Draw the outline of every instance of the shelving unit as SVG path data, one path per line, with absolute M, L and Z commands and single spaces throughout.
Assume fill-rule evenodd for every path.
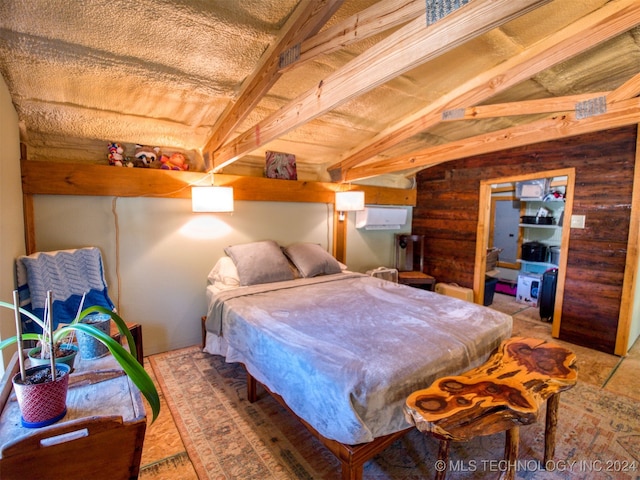
M 522 242 L 538 241 L 549 246 L 557 246 L 561 244 L 562 229 L 562 225 L 557 225 L 564 211 L 564 201 L 528 201 L 522 202 L 525 206 L 524 211 L 524 215 L 535 216 L 538 210 L 542 207 L 547 209 L 553 217 L 553 224 L 547 225 L 520 223 L 521 234 Z
M 519 223 L 521 243 L 531 242 L 539 242 L 548 246 L 547 258 L 541 262 L 519 259 L 520 267 L 516 297 L 517 302 L 528 304 L 534 307 L 540 307 L 539 301 L 542 294 L 543 280 L 543 274 L 550 269 L 559 267 L 550 261 L 551 255 L 549 249 L 561 245 L 563 225 L 558 223 L 564 223 L 563 218 L 565 203 L 563 198 L 555 200 L 521 200 L 523 215 L 536 217 L 541 208 L 547 209 L 547 216 L 553 217 L 553 224 L 541 224 Z

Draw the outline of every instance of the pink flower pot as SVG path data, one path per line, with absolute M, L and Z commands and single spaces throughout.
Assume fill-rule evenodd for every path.
M 56 364 L 56 369 L 59 375 L 53 383 L 50 379 L 43 383 L 23 384 L 20 373 L 16 374 L 12 379 L 22 417 L 22 426 L 29 428 L 38 428 L 52 424 L 62 419 L 66 414 L 66 401 L 70 368 L 67 364 Z M 28 378 L 35 373 L 50 369 L 50 366 L 36 366 L 26 370 L 26 377 Z

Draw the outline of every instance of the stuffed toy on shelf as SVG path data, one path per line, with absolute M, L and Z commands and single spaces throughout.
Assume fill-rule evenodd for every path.
M 117 143 L 109 143 L 108 146 L 108 151 L 107 158 L 108 156 L 109 165 L 114 166 L 122 167 L 124 166 L 129 167 L 133 167 L 133 163 L 129 161 L 129 159 L 124 156 L 124 147 Z
M 160 155 L 160 169 L 180 171 L 185 171 L 189 170 L 188 160 L 184 154 L 178 152 L 171 155 L 172 156 Z
M 160 151 L 160 147 L 153 147 L 136 144 L 133 162 L 133 166 L 139 168 L 150 168 L 154 163 L 158 157 Z

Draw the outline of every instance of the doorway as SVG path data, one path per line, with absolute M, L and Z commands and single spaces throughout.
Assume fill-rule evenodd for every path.
M 474 272 L 474 290 L 477 294 L 476 300 L 484 298 L 487 250 L 491 244 L 493 237 L 491 225 L 495 207 L 492 198 L 493 189 L 499 185 L 546 178 L 566 177 L 566 188 L 564 206 L 564 218 L 570 219 L 572 213 L 575 172 L 574 168 L 558 170 L 542 171 L 531 174 L 482 180 L 480 184 L 479 209 L 477 232 L 476 253 L 476 260 Z M 564 289 L 570 229 L 567 221 L 567 228 L 562 228 L 559 248 L 561 253 L 558 263 L 558 271 L 556 292 L 552 322 L 552 336 L 559 337 Z

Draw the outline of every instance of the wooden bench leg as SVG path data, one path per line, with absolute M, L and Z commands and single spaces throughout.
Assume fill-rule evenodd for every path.
M 206 327 L 205 325 L 207 316 L 202 316 L 201 319 L 201 328 L 202 344 L 202 348 L 204 349 L 206 345 Z
M 441 439 L 439 445 L 438 458 L 437 460 L 442 467 L 436 469 L 436 475 L 435 480 L 444 480 L 446 476 L 449 459 L 450 441 L 446 439 Z
M 515 427 L 506 431 L 505 444 L 505 450 L 504 457 L 508 467 L 502 471 L 500 479 L 509 480 L 514 480 L 516 476 L 516 466 L 518 457 L 519 445 L 519 427 Z
M 545 440 L 544 463 L 545 465 L 554 458 L 555 450 L 555 441 L 557 425 L 559 401 L 560 395 L 561 394 L 557 393 L 550 396 L 547 400 L 546 425 L 545 428 Z

